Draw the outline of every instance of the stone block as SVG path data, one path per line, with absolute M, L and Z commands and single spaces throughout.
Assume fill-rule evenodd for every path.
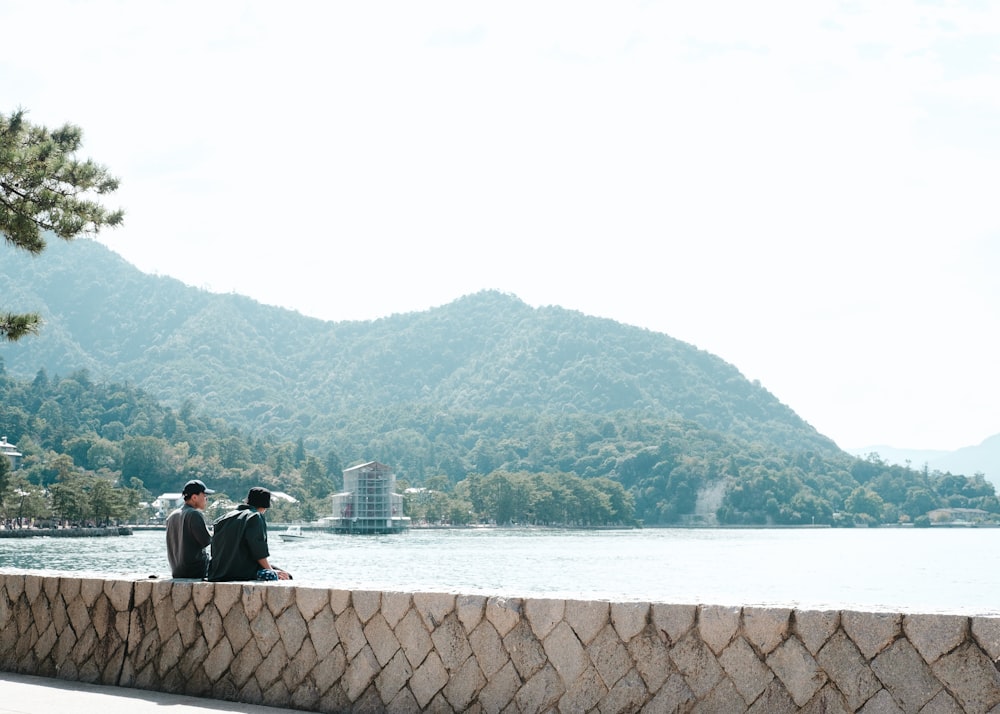
M 742 712 L 746 710 L 745 702 L 732 681 L 724 676 L 708 694 L 699 701 L 698 708 L 704 712 Z
M 838 630 L 840 623 L 840 611 L 821 611 L 797 610 L 794 614 L 794 633 L 811 654 L 815 655 Z
M 289 653 L 287 665 L 281 673 L 282 678 L 288 688 L 293 691 L 300 687 L 316 665 L 318 660 L 315 650 L 309 640 L 304 640 L 293 656 Z
M 412 676 L 409 681 L 409 688 L 419 706 L 423 708 L 448 682 L 448 672 L 435 652 L 431 652 L 419 666 L 415 668 Z
M 389 662 L 384 665 L 375 679 L 375 685 L 379 692 L 382 701 L 391 702 L 402 688 L 406 685 L 413 673 L 413 669 L 402 651 L 398 649 Z
M 48 576 L 43 579 L 42 587 L 47 599 L 52 603 L 59 593 L 59 586 L 60 578 L 57 576 Z M 129 581 L 107 581 L 111 583 L 128 582 Z M 2 593 L 2 586 L 0 586 L 0 593 Z M 132 586 L 130 582 L 128 586 Z M 126 607 L 128 604 L 126 601 Z
M 448 682 L 441 691 L 450 706 L 450 711 L 463 712 L 468 710 L 480 689 L 486 686 L 486 678 L 476 662 L 476 657 L 470 657 L 456 669 L 452 671 L 448 678 Z
M 204 670 L 210 681 L 214 682 L 218 682 L 229 669 L 235 657 L 228 640 L 222 639 L 210 651 L 204 662 Z
M 413 607 L 421 617 L 429 631 L 439 626 L 450 613 L 454 611 L 456 595 L 447 593 L 415 593 L 412 598 Z
M 755 650 L 741 637 L 736 637 L 719 656 L 718 661 L 741 696 L 745 705 L 751 705 L 765 690 L 774 676 L 770 669 L 760 660 Z
M 898 704 L 886 690 L 882 689 L 873 696 L 864 706 L 860 711 L 860 714 L 906 714 L 907 710 L 901 709 Z
M 214 607 L 215 595 L 215 583 L 205 582 L 197 582 L 193 584 L 192 593 L 192 598 L 196 608 L 197 612 L 202 613 L 211 603 Z
M 345 611 L 351 605 L 351 591 L 334 589 L 329 591 L 330 606 L 334 614 L 338 616 Z
M 882 686 L 855 644 L 842 632 L 837 632 L 816 655 L 817 662 L 843 695 L 852 711 L 856 711 L 878 691 Z
M 549 662 L 555 669 L 563 683 L 567 687 L 577 680 L 590 663 L 589 659 L 584 649 L 573 630 L 566 622 L 560 621 L 544 640 L 542 645 Z
M 480 668 L 488 679 L 492 676 L 509 662 L 509 657 L 503 647 L 502 640 L 493 625 L 488 620 L 482 620 L 469 637 L 469 642 Z
M 222 637 L 224 633 L 222 627 L 222 617 L 219 616 L 219 611 L 215 609 L 215 605 L 208 605 L 197 619 L 201 627 L 201 634 L 205 639 L 205 644 L 207 644 L 209 649 L 213 649 Z
M 287 667 L 289 658 L 280 640 L 266 653 L 262 653 L 262 658 L 254 673 L 254 677 L 263 693 L 268 691 L 276 681 L 281 678 L 283 670 Z
M 340 642 L 339 634 L 335 625 L 335 618 L 331 609 L 327 608 L 317 613 L 309 622 L 307 626 L 310 639 L 319 657 L 323 658 L 333 650 Z
M 586 649 L 589 659 L 600 675 L 607 689 L 611 689 L 633 666 L 630 654 L 610 622 L 593 640 Z
M 367 641 L 380 665 L 385 666 L 396 654 L 400 649 L 400 644 L 392 630 L 380 613 L 375 613 L 364 627 L 364 633 Z
M 691 711 L 694 703 L 694 696 L 681 675 L 675 671 L 642 708 L 643 714 L 674 714 L 678 712 L 684 712 Z
M 724 671 L 709 647 L 703 643 L 693 630 L 671 649 L 670 654 L 671 661 L 684 678 L 688 686 L 698 700 L 708 694 L 725 675 Z
M 907 638 L 928 664 L 932 664 L 943 654 L 950 651 L 967 639 L 969 632 L 969 621 L 967 617 L 940 615 L 905 615 L 902 621 L 902 628 Z
M 485 613 L 486 597 L 481 595 L 458 595 L 456 599 L 456 611 L 458 618 L 466 632 L 470 633 L 474 631 L 483 618 Z
M 381 604 L 381 592 L 375 591 L 353 591 L 351 601 L 354 611 L 362 624 L 367 623 L 372 616 L 379 611 Z
M 221 582 L 219 583 L 213 583 L 214 593 L 213 603 L 224 620 L 234 606 L 241 600 L 242 594 L 242 583 Z
M 803 714 L 853 714 L 855 710 L 847 706 L 842 695 L 832 683 L 827 683 L 810 701 L 802 710 Z
M 343 676 L 343 681 L 345 693 L 352 702 L 359 699 L 376 677 L 380 669 L 377 661 L 370 647 L 365 646 L 349 661 Z
M 382 599 L 381 613 L 390 627 L 394 628 L 411 607 L 412 597 L 409 593 L 393 592 L 383 592 Z
M 520 688 L 514 698 L 519 714 L 538 714 L 549 711 L 564 693 L 565 688 L 559 675 L 551 665 L 545 665 L 531 676 Z
M 276 628 L 286 651 L 292 655 L 296 654 L 309 634 L 307 626 L 300 611 L 294 607 L 287 607 L 276 620 Z M 273 588 L 269 592 L 295 592 L 286 588 Z
M 409 689 L 403 689 L 389 702 L 385 708 L 386 714 L 420 714 L 421 710 L 415 699 Z M 324 711 L 342 711 L 339 709 L 324 709 Z
M 191 599 L 192 595 L 193 581 L 181 580 L 171 580 L 170 600 L 174 613 L 180 612 L 188 603 Z
M 347 660 L 342 647 L 338 645 L 326 655 L 319 658 L 311 674 L 312 679 L 323 696 L 332 688 L 337 688 L 347 668 Z M 346 693 L 342 696 L 346 699 Z
M 610 603 L 610 620 L 623 642 L 627 642 L 642 631 L 648 622 L 650 607 L 649 603 L 629 602 L 625 603 Z
M 465 631 L 456 614 L 452 611 L 431 634 L 431 638 L 444 666 L 450 671 L 457 669 L 472 656 L 473 652 Z
M 534 634 L 539 640 L 543 640 L 562 619 L 565 609 L 565 601 L 560 599 L 532 598 L 524 601 L 523 613 Z
M 270 585 L 262 589 L 265 595 L 266 606 L 273 617 L 277 618 L 296 602 L 296 588 L 285 583 Z
M 631 640 L 626 647 L 631 659 L 649 691 L 656 692 L 671 674 L 676 673 L 669 657 L 669 652 L 667 646 L 651 625 L 646 627 L 642 633 Z
M 769 654 L 789 636 L 791 610 L 784 608 L 745 607 L 743 611 L 743 630 L 744 636 L 749 643 L 764 655 Z
M 849 611 L 842 611 L 841 616 L 841 627 L 857 646 L 864 657 L 869 661 L 896 639 L 900 632 L 901 615 L 894 613 L 868 613 Z
M 128 610 L 131 603 L 133 591 L 133 586 L 132 582 L 125 580 L 106 580 L 104 588 L 104 594 L 107 598 L 112 608 L 115 612 L 123 612 Z
M 796 638 L 790 638 L 777 647 L 766 659 L 766 663 L 785 686 L 797 706 L 804 706 L 828 679 L 810 653 Z
M 133 607 L 138 608 L 144 604 L 151 596 L 153 588 L 152 582 L 146 580 L 135 582 L 133 588 Z M 60 593 L 64 595 L 62 591 L 63 579 L 59 579 L 59 587 Z
M 102 578 L 80 578 L 80 597 L 84 605 L 89 608 L 93 606 L 99 596 L 103 595 L 104 583 Z M 30 580 L 31 576 L 26 579 L 26 587 Z
M 920 714 L 963 714 L 964 710 L 946 690 L 942 690 L 921 710 Z
M 200 619 L 197 613 L 193 601 L 188 601 L 184 608 L 176 614 L 176 618 L 177 628 L 185 647 L 191 647 L 197 639 L 201 637 Z
M 503 638 L 504 648 L 517 669 L 518 673 L 523 680 L 531 678 L 546 662 L 546 656 L 541 644 L 534 635 L 526 621 L 522 620 Z
M 871 663 L 872 670 L 902 709 L 906 711 L 918 711 L 942 689 L 941 685 L 930 668 L 910 643 L 902 637 L 876 657 Z
M 671 646 L 682 639 L 695 624 L 696 616 L 698 609 L 696 605 L 652 604 L 651 609 L 651 619 L 658 632 L 667 639 L 667 644 Z
M 596 635 L 609 623 L 610 611 L 610 606 L 608 602 L 598 601 L 565 600 L 564 620 L 571 626 L 583 645 L 589 645 Z
M 261 607 L 256 610 L 256 615 L 250 619 L 250 628 L 256 643 L 262 655 L 266 657 L 280 640 L 280 635 L 273 616 L 267 607 Z M 266 591 L 270 588 L 262 587 L 260 591 Z
M 705 644 L 717 655 L 727 647 L 739 629 L 741 613 L 741 608 L 712 605 L 698 607 L 698 630 L 701 640 Z
M 353 610 L 353 608 L 349 608 L 335 618 L 335 628 L 338 634 L 340 641 L 344 648 L 346 657 L 350 662 L 367 644 L 362 623 Z
M 296 607 L 303 618 L 307 623 L 317 614 L 329 604 L 329 591 L 325 589 L 306 587 L 296 587 L 291 591 L 294 592 Z
M 779 678 L 774 678 L 759 698 L 747 710 L 748 714 L 790 714 L 800 711 Z
M 521 600 L 516 598 L 491 597 L 487 600 L 485 612 L 487 618 L 501 637 L 505 636 L 521 618 Z
M 587 712 L 592 711 L 598 702 L 607 694 L 608 690 L 601 677 L 592 664 L 574 682 L 568 683 L 566 691 L 558 703 L 558 712 Z
M 638 711 L 642 709 L 643 705 L 649 697 L 649 693 L 639 673 L 635 669 L 631 669 L 620 678 L 600 702 L 599 706 L 600 712 L 621 712 Z
M 427 655 L 433 648 L 433 644 L 420 616 L 416 611 L 411 609 L 397 625 L 394 629 L 394 633 L 411 665 L 415 668 L 421 664 Z
M 256 583 L 240 583 L 240 600 L 244 612 L 250 621 L 254 621 L 265 607 L 266 593 L 268 586 Z
M 941 658 L 931 666 L 934 673 L 947 688 L 966 712 L 993 712 L 1000 704 L 1000 673 L 992 661 L 975 645 L 968 642 Z
M 235 653 L 239 653 L 250 640 L 252 636 L 250 625 L 246 615 L 240 607 L 235 606 L 230 609 L 228 614 L 223 618 L 223 629 L 226 637 Z M 160 633 L 161 639 L 164 633 L 161 629 Z
M 521 680 L 512 662 L 508 662 L 505 666 L 500 669 L 494 676 L 490 677 L 487 683 L 480 692 L 478 699 L 484 714 L 499 714 L 505 710 L 512 701 L 521 685 Z
M 971 620 L 971 632 L 974 639 L 987 655 L 996 663 L 1000 658 L 1000 617 L 973 617 Z

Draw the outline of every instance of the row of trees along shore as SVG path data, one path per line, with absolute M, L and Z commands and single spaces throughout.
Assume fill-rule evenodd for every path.
M 54 519 L 68 523 L 140 523 L 154 521 L 158 516 L 149 505 L 161 492 L 178 492 L 185 481 L 198 477 L 220 493 L 211 499 L 216 510 L 242 498 L 250 487 L 259 484 L 292 495 L 298 503 L 277 503 L 270 517 L 278 521 L 309 521 L 331 514 L 330 496 L 341 488 L 344 460 L 335 450 L 310 454 L 303 441 L 277 442 L 238 432 L 222 421 L 204 417 L 186 405 L 177 410 L 162 405 L 141 390 L 122 384 L 93 382 L 86 371 L 52 379 L 41 370 L 31 382 L 7 376 L 0 359 L 0 431 L 23 452 L 22 467 L 12 472 L 6 459 L 0 459 L 0 515 L 8 523 Z M 979 474 L 969 477 L 887 464 L 875 455 L 846 461 L 842 473 L 810 471 L 807 464 L 770 457 L 759 464 L 746 455 L 747 466 L 740 468 L 737 457 L 725 454 L 683 458 L 669 472 L 664 465 L 668 444 L 641 449 L 604 475 L 583 477 L 551 467 L 532 471 L 501 468 L 483 474 L 471 472 L 457 482 L 442 474 L 411 482 L 404 473 L 396 485 L 405 493 L 404 510 L 416 522 L 523 524 L 583 526 L 630 526 L 640 523 L 635 504 L 653 479 L 665 477 L 675 497 L 661 502 L 662 512 L 674 516 L 644 523 L 651 526 L 695 523 L 699 488 L 721 483 L 724 494 L 713 514 L 721 525 L 843 525 L 918 522 L 936 508 L 972 509 L 985 521 L 995 520 L 1000 508 L 993 486 Z M 370 459 L 352 454 L 351 464 Z M 712 481 L 706 474 L 722 474 Z

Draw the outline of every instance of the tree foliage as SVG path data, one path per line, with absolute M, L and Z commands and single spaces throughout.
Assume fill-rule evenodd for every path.
M 8 245 L 37 255 L 47 246 L 43 235 L 47 232 L 68 241 L 84 233 L 97 233 L 102 227 L 119 225 L 123 217 L 122 210 L 108 210 L 94 198 L 115 191 L 119 183 L 104 167 L 89 160 L 77 160 L 74 155 L 82 146 L 82 132 L 78 127 L 68 124 L 54 130 L 26 122 L 24 112 L 20 109 L 7 116 L 0 114 L 0 232 Z M 40 318 L 36 313 L 17 314 L 4 312 L 0 314 L 0 339 L 15 340 L 37 330 Z

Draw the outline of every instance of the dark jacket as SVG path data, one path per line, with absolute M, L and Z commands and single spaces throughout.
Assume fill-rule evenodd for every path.
M 209 581 L 242 581 L 255 580 L 257 572 L 261 567 L 258 561 L 269 556 L 266 521 L 256 509 L 245 504 L 241 504 L 234 510 L 215 520 L 208 577 Z
M 205 550 L 212 540 L 204 517 L 201 511 L 187 504 L 169 514 L 166 520 L 166 540 L 168 560 L 173 578 L 205 578 L 209 563 L 209 557 Z

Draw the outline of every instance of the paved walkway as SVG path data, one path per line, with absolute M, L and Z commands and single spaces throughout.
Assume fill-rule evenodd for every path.
M 4 672 L 0 672 L 0 714 L 139 714 L 166 713 L 191 714 L 209 712 L 241 712 L 245 714 L 287 714 L 296 710 L 223 701 L 119 687 L 99 685 Z

